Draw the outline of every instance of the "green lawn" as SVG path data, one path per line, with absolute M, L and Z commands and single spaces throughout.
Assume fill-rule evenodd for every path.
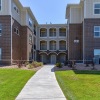
M 35 72 L 33 71 L 27 70 L 13 69 L 0 69 L 0 100 L 15 100 L 16 96 L 20 93 L 21 89 L 23 88 L 26 83 L 31 77 Z
M 61 88 L 62 88 L 63 92 L 68 100 L 100 100 L 100 71 L 57 71 L 59 72 L 55 72 L 56 77 Z

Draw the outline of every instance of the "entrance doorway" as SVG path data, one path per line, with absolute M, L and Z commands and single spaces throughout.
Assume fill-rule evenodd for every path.
M 55 64 L 56 62 L 56 55 L 51 55 L 51 64 Z

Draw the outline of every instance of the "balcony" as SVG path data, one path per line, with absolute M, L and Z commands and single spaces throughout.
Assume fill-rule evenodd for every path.
M 49 49 L 52 50 L 56 50 L 56 41 L 50 41 L 50 44 Z
M 56 29 L 55 28 L 51 28 L 49 31 L 49 36 L 52 37 L 56 37 Z
M 47 41 L 40 41 L 40 50 L 47 50 Z
M 66 46 L 64 45 L 60 45 L 59 48 L 59 50 L 66 50 Z
M 43 28 L 41 28 L 40 31 L 40 37 L 47 37 L 47 29 Z
M 60 28 L 59 31 L 59 36 L 62 37 L 66 37 L 66 28 Z
M 40 45 L 40 50 L 47 50 L 47 45 L 42 45 L 41 47 Z
M 66 41 L 61 40 L 59 43 L 59 50 L 66 50 Z

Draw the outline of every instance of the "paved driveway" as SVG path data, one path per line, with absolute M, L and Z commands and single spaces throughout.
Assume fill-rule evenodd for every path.
M 46 65 L 38 71 L 28 82 L 22 90 L 21 92 L 16 99 L 17 100 L 66 100 L 65 96 L 64 96 L 62 91 L 59 86 L 56 80 L 56 79 L 53 68 L 55 66 L 53 65 Z

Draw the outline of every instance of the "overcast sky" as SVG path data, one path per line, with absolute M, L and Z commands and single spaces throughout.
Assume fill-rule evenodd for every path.
M 61 24 L 66 23 L 65 15 L 66 7 L 68 3 L 78 3 L 81 1 L 79 0 L 20 0 L 20 2 L 21 2 L 23 6 L 29 6 L 31 9 L 39 24 L 43 24 L 48 23 L 48 25 L 51 21 L 52 24 Z

